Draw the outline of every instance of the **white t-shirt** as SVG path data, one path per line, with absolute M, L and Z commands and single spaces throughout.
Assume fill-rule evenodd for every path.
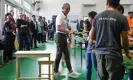
M 65 27 L 63 28 L 67 29 L 68 25 L 67 15 L 66 17 L 62 11 L 57 17 L 56 20 L 56 27 L 59 25 L 61 25 L 61 27 Z M 65 33 L 63 32 L 57 31 L 57 30 L 56 28 L 56 33 Z

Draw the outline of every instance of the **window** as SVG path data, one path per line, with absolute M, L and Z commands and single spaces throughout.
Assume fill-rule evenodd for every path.
M 15 0 L 16 2 L 18 1 L 16 0 Z
M 22 4 L 22 0 L 18 0 L 18 3 L 21 4 Z
M 6 3 L 5 5 L 5 15 L 8 11 L 7 10 L 8 5 Z
M 8 9 L 7 7 L 8 10 L 6 11 L 10 12 L 11 10 L 11 6 L 8 5 Z
M 12 9 L 14 10 L 14 19 L 17 19 L 17 9 L 16 8 Z
M 22 0 L 13 0 L 20 4 L 22 3 Z
M 25 6 L 26 9 L 31 10 L 31 8 L 30 4 L 28 4 L 25 0 L 23 6 Z

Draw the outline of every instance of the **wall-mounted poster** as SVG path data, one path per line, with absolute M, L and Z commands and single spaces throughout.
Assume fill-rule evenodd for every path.
M 68 15 L 68 17 L 67 17 L 69 22 L 68 25 L 71 26 L 72 29 L 77 30 L 78 17 L 77 15 Z

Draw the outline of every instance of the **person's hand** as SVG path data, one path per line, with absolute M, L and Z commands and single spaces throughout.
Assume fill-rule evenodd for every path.
M 67 29 L 66 28 L 66 33 L 69 34 L 71 32 Z
M 128 54 L 125 55 L 129 58 L 127 59 L 130 59 L 131 61 L 132 57 L 132 56 Z
M 72 27 L 68 26 L 68 30 L 72 31 L 71 30 L 71 28 Z
M 95 54 L 95 50 L 92 50 L 92 54 Z

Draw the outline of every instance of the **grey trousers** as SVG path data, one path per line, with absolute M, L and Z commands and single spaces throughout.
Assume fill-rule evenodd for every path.
M 55 63 L 54 71 L 57 73 L 59 68 L 59 64 L 62 57 L 62 54 L 64 54 L 65 61 L 68 69 L 70 71 L 72 69 L 70 61 L 70 56 L 68 47 L 67 42 L 67 38 L 66 34 L 60 33 L 56 33 L 55 36 L 55 40 L 57 48 L 57 52 L 56 56 Z
M 119 57 L 112 55 L 107 54 L 104 54 L 100 55 L 96 55 L 97 61 L 97 80 L 122 80 L 124 75 L 124 70 L 125 72 L 124 68 L 123 64 L 122 66 L 123 60 L 123 59 Z

